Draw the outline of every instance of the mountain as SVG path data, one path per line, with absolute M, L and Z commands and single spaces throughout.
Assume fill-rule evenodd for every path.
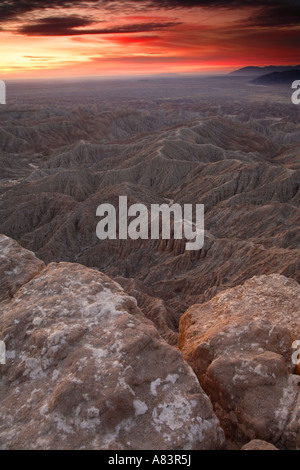
M 291 66 L 276 66 L 270 65 L 268 66 L 261 67 L 257 66 L 247 66 L 234 71 L 229 74 L 231 76 L 254 76 L 258 77 L 264 75 L 275 72 L 281 72 L 295 70 L 300 70 L 300 65 Z
M 264 75 L 258 77 L 253 80 L 252 83 L 264 85 L 268 85 L 287 84 L 291 85 L 293 81 L 298 80 L 300 80 L 300 69 L 293 69 L 291 70 L 279 72 L 274 72 Z

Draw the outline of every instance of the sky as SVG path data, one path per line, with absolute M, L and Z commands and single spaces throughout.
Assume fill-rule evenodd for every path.
M 30 1 L 16 0 L 0 0 L 0 79 L 57 78 L 80 77 L 115 77 L 169 73 L 175 74 L 224 73 L 248 65 L 295 65 L 300 63 L 300 0 L 184 0 L 94 0 L 76 1 L 60 0 Z

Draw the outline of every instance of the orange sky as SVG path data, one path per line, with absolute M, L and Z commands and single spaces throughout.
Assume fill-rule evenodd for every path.
M 203 1 L 183 2 L 141 0 L 124 2 L 111 0 L 76 2 L 58 0 L 50 2 L 27 1 L 19 3 L 15 0 L 9 0 L 0 6 L 0 79 L 19 78 L 44 78 L 87 76 L 121 76 L 139 74 L 174 73 L 223 73 L 246 65 L 295 64 L 300 62 L 298 58 L 300 33 L 299 20 L 292 18 L 299 7 L 295 1 L 286 2 L 290 8 L 280 15 L 280 3 L 275 0 L 271 9 L 266 0 L 240 2 L 225 0 Z

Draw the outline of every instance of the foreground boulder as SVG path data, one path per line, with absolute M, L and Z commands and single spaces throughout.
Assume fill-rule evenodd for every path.
M 242 444 L 256 438 L 270 442 L 281 448 L 300 448 L 300 378 L 292 361 L 292 342 L 300 337 L 299 313 L 300 309 L 300 285 L 295 281 L 275 274 L 251 278 L 240 286 L 224 291 L 205 304 L 192 306 L 181 318 L 179 332 L 179 346 L 183 353 L 184 357 L 194 370 L 202 387 L 211 398 L 216 412 L 226 433 Z
M 39 259 L 29 250 L 22 250 L 16 241 L 0 233 L 0 301 L 4 299 L 11 298 L 18 289 L 18 288 L 31 279 L 45 267 L 44 263 Z
M 1 365 L 0 444 L 1 449 L 216 449 L 223 445 L 224 435 L 208 398 L 200 387 L 193 371 L 184 361 L 180 352 L 162 339 L 150 320 L 146 319 L 137 307 L 135 299 L 125 294 L 121 287 L 103 274 L 78 264 L 64 263 L 52 263 L 18 289 L 13 298 L 0 302 L 1 314 L 0 338 L 5 342 L 7 350 L 7 360 L 5 365 Z M 18 247 L 18 258 L 28 257 L 28 252 Z
M 253 439 L 248 443 L 243 446 L 242 446 L 241 450 L 278 450 L 275 446 L 265 441 L 264 441 L 257 439 Z

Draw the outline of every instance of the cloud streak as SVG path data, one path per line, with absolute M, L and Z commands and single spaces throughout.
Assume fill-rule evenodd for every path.
M 163 71 L 182 72 L 223 69 L 236 68 L 246 65 L 290 64 L 299 62 L 300 32 L 300 0 L 294 0 L 226 0 L 55 0 L 8 0 L 0 2 L 0 35 L 5 46 L 0 51 L 0 70 L 2 75 L 19 67 L 29 74 L 59 73 L 63 76 L 82 74 L 92 75 L 107 73 L 119 74 Z
M 89 7 L 94 10 L 103 8 L 121 12 L 128 8 L 134 11 L 145 11 L 150 8 L 154 9 L 165 10 L 187 9 L 199 7 L 212 10 L 225 9 L 246 9 L 253 10 L 245 21 L 245 25 L 260 26 L 292 26 L 300 24 L 300 6 L 298 0 L 263 0 L 245 0 L 242 2 L 239 0 L 132 0 L 125 1 L 117 0 L 87 0 L 83 1 L 77 0 L 73 1 L 67 0 L 27 0 L 8 0 L 0 5 L 0 23 L 5 23 L 14 20 L 22 21 L 24 16 L 30 13 L 47 9 L 49 14 L 49 10 L 56 11 L 60 9 L 67 11 L 75 8 L 85 10 Z
M 20 34 L 31 36 L 64 36 L 100 34 L 112 34 L 135 33 L 139 33 L 155 31 L 159 31 L 166 28 L 171 28 L 182 23 L 179 22 L 164 22 L 166 23 L 154 22 L 133 24 L 129 24 L 120 26 L 115 26 L 107 28 L 96 28 L 80 29 L 80 28 L 93 25 L 94 21 L 87 18 L 83 18 L 72 15 L 73 16 L 53 17 L 44 18 L 33 23 L 23 25 L 16 31 Z

